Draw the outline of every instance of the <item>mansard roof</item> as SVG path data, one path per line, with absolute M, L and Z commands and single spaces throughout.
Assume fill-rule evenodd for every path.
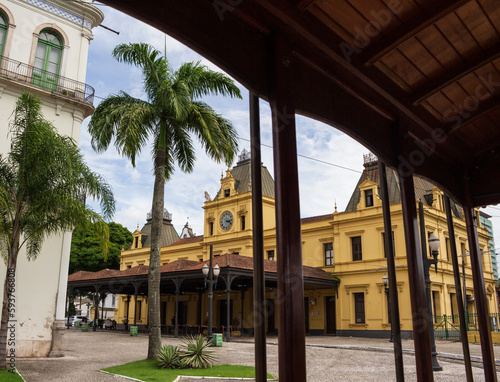
M 357 210 L 357 206 L 360 201 L 361 196 L 360 185 L 368 180 L 373 182 L 379 185 L 379 172 L 378 163 L 374 157 L 370 156 L 370 160 L 365 159 L 369 156 L 365 156 L 364 170 L 353 192 L 345 210 L 345 212 L 352 212 Z M 436 186 L 432 183 L 418 176 L 413 176 L 416 201 L 421 199 L 423 203 L 432 207 L 432 189 Z M 398 176 L 395 170 L 391 168 L 387 168 L 387 177 L 389 202 L 391 205 L 401 203 L 400 185 Z M 462 215 L 461 208 L 457 206 L 453 200 L 450 200 L 451 209 L 454 215 L 462 220 Z
M 249 156 L 243 156 L 231 170 L 231 174 L 235 179 L 235 183 L 234 187 L 236 191 L 240 194 L 250 191 L 249 185 L 251 177 L 251 162 Z M 271 175 L 266 167 L 263 165 L 261 166 L 262 174 L 262 190 L 263 196 L 275 199 L 274 186 L 274 181 Z M 217 199 L 221 192 L 221 190 L 219 190 L 214 200 Z

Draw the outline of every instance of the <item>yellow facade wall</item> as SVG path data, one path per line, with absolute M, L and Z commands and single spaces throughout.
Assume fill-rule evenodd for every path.
M 387 295 L 381 278 L 387 273 L 387 263 L 384 253 L 383 235 L 384 231 L 382 210 L 377 184 L 368 181 L 361 184 L 360 188 L 373 189 L 374 205 L 366 208 L 361 201 L 356 211 L 340 213 L 336 211 L 328 215 L 304 219 L 302 223 L 302 249 L 304 265 L 320 268 L 339 278 L 338 296 L 336 290 L 307 289 L 304 296 L 308 298 L 307 309 L 309 328 L 314 334 L 326 332 L 326 298 L 335 297 L 335 325 L 337 334 L 350 335 L 354 333 L 369 332 L 373 335 L 380 335 L 390 330 Z M 197 241 L 162 248 L 161 257 L 162 264 L 181 259 L 200 261 L 209 259 L 209 246 L 213 245 L 215 256 L 227 253 L 237 253 L 242 256 L 253 256 L 251 192 L 241 194 L 232 192 L 230 196 L 204 202 L 204 236 Z M 425 205 L 425 220 L 426 234 L 434 233 L 440 240 L 437 274 L 431 267 L 431 286 L 434 314 L 450 316 L 457 313 L 453 272 L 449 249 L 449 238 L 446 216 L 441 201 L 442 192 L 433 188 L 433 206 Z M 411 333 L 412 323 L 402 208 L 400 203 L 391 206 L 392 227 L 394 236 L 397 285 L 402 330 Z M 274 251 L 275 259 L 280 256 L 276 251 L 274 199 L 264 197 L 264 248 L 266 257 L 268 251 Z M 497 305 L 491 257 L 486 253 L 482 256 L 485 283 L 488 295 L 490 313 L 497 313 Z M 143 264 L 148 265 L 149 248 L 139 248 L 122 252 L 120 270 Z M 468 244 L 464 220 L 454 218 L 458 254 L 468 254 Z M 180 295 L 180 301 L 188 301 L 188 325 L 196 325 L 198 321 L 198 295 Z M 243 311 L 244 328 L 253 328 L 252 303 L 252 290 L 248 289 L 245 296 Z M 241 322 L 242 305 L 240 291 L 233 291 L 233 323 Z M 214 295 L 214 325 L 220 324 L 219 302 L 227 297 L 223 291 Z M 473 298 L 473 286 L 469 259 L 465 256 L 467 295 Z M 164 296 L 167 302 L 166 322 L 168 326 L 174 314 L 175 296 Z M 219 225 L 222 213 L 230 211 L 234 219 L 231 228 L 224 230 Z M 478 232 L 481 251 L 487 251 L 489 238 L 486 230 L 479 226 Z M 356 299 L 360 299 L 361 294 L 364 300 L 364 323 L 356 316 Z M 361 260 L 354 260 L 353 242 L 357 236 L 361 238 Z M 325 245 L 331 243 L 333 248 L 333 265 L 325 265 Z M 201 306 L 201 325 L 206 324 L 207 297 L 204 293 Z M 147 303 L 143 301 L 141 324 L 147 324 Z M 120 324 L 124 316 L 124 305 L 122 296 L 117 320 Z M 276 291 L 267 290 L 266 299 L 274 299 Z M 474 303 L 469 300 L 469 311 L 474 312 Z M 245 228 L 241 227 L 241 219 L 245 216 Z M 275 329 L 277 325 L 277 313 L 274 320 Z M 131 317 L 133 306 L 133 296 L 131 302 Z

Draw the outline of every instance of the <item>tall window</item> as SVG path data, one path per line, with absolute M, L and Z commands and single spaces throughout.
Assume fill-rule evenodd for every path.
M 0 61 L 3 54 L 5 44 L 8 24 L 8 23 L 4 15 L 0 13 Z
M 214 232 L 214 224 L 213 222 L 209 222 L 209 226 L 210 236 L 213 236 Z
M 270 260 L 274 261 L 275 259 L 275 251 L 273 250 L 268 250 L 267 253 L 267 259 Z
M 333 265 L 333 243 L 325 243 L 324 246 L 325 265 L 326 266 Z
M 446 260 L 449 261 L 451 257 L 451 250 L 450 239 L 448 238 L 445 239 L 446 243 Z
M 362 260 L 362 249 L 361 238 L 360 236 L 356 236 L 351 238 L 352 245 L 352 249 L 353 261 L 358 261 Z
M 137 318 L 135 319 L 140 320 L 141 320 L 142 314 L 142 301 L 137 301 Z
M 364 297 L 364 293 L 353 293 L 354 297 L 355 317 L 355 323 L 358 324 L 364 324 L 365 322 L 365 312 Z
M 41 87 L 51 90 L 56 90 L 62 52 L 62 43 L 60 38 L 55 34 L 46 30 L 40 32 L 36 50 L 33 74 L 33 83 Z
M 370 207 L 374 205 L 373 198 L 373 190 L 366 190 L 364 191 L 365 195 L 365 205 L 366 207 Z
M 245 230 L 246 226 L 245 228 L 246 222 L 246 218 L 243 214 L 243 216 L 241 216 L 241 230 Z
M 392 238 L 393 256 L 394 258 L 395 256 L 395 248 L 394 235 L 394 231 L 391 231 Z M 387 258 L 386 254 L 385 239 L 385 234 L 383 231 L 382 236 L 384 252 L 384 257 Z

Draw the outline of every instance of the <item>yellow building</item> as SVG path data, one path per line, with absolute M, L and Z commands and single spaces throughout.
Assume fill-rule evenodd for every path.
M 324 215 L 302 219 L 302 251 L 305 276 L 326 280 L 321 270 L 326 271 L 336 283 L 315 284 L 312 278 L 305 282 L 306 331 L 313 334 L 388 336 L 390 328 L 387 292 L 382 281 L 387 265 L 384 249 L 384 227 L 378 183 L 378 169 L 373 157 L 367 156 L 364 171 L 344 212 L 334 211 Z M 186 223 L 179 237 L 172 226 L 170 214 L 165 213 L 161 260 L 163 273 L 197 268 L 196 263 L 208 260 L 210 244 L 215 258 L 223 266 L 237 263 L 240 270 L 251 268 L 253 255 L 250 162 L 248 153 L 243 153 L 238 163 L 220 179 L 221 188 L 213 199 L 205 192 L 204 217 L 204 236 L 194 236 Z M 437 272 L 431 271 L 432 306 L 435 316 L 448 316 L 449 322 L 458 326 L 455 286 L 452 267 L 448 231 L 442 191 L 423 179 L 415 178 L 415 194 L 424 204 L 426 237 L 433 233 L 440 239 Z M 402 213 L 398 179 L 392 171 L 388 171 L 389 189 L 402 335 L 412 336 L 411 311 Z M 207 299 L 201 276 L 202 263 L 198 265 L 200 277 L 197 281 L 188 282 L 184 293 L 179 291 L 179 324 L 184 328 L 206 325 Z M 251 273 L 242 275 L 229 293 L 231 324 L 233 331 L 253 332 Z M 267 169 L 262 166 L 263 186 L 264 248 L 266 260 L 277 260 L 274 209 L 274 183 Z M 148 264 L 150 221 L 141 229 L 134 232 L 134 241 L 131 248 L 122 252 L 120 270 L 128 274 L 145 272 Z M 464 255 L 468 312 L 475 312 L 466 230 L 461 208 L 452 204 L 458 255 Z M 490 313 L 497 313 L 497 305 L 492 265 L 488 250 L 488 233 L 481 225 L 478 230 L 486 288 L 489 299 Z M 126 316 L 130 324 L 147 325 L 147 302 L 145 297 L 138 296 L 137 317 L 134 317 L 135 305 L 133 296 L 120 295 L 117 320 L 120 325 Z M 224 290 L 232 288 L 220 279 L 214 298 L 214 327 L 226 326 L 227 296 Z M 176 297 L 170 285 L 166 294 L 162 295 L 161 314 L 162 325 L 166 328 L 173 324 Z M 276 290 L 271 281 L 265 288 L 268 312 L 267 329 L 273 333 L 278 325 L 274 310 Z M 273 278 L 271 262 L 266 262 L 269 278 Z M 438 327 L 442 319 L 438 318 L 434 325 Z M 469 324 L 474 327 L 474 319 Z

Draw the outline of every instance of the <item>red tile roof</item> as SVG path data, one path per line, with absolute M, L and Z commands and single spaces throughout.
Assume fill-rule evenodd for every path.
M 148 266 L 144 265 L 140 265 L 135 267 L 123 270 L 122 271 L 105 269 L 98 272 L 92 272 L 80 271 L 68 276 L 68 281 L 94 280 L 107 278 L 133 276 L 136 275 L 143 275 L 148 273 Z M 220 268 L 224 268 L 228 267 L 232 268 L 248 270 L 253 270 L 253 258 L 234 254 L 226 254 L 213 258 L 213 265 L 218 264 Z M 201 262 L 181 259 L 161 266 L 161 273 L 167 273 L 171 272 L 201 270 L 204 264 L 208 265 L 209 260 Z M 333 280 L 330 274 L 318 268 L 303 266 L 303 276 L 318 279 Z M 277 261 L 264 260 L 265 272 L 273 273 L 277 273 Z
M 203 241 L 203 235 L 198 235 L 200 236 L 195 236 L 181 239 L 171 244 L 171 246 L 176 245 L 178 245 L 192 243 Z
M 333 214 L 325 214 L 327 215 L 322 215 L 304 218 L 301 219 L 301 224 L 307 223 L 316 222 L 320 221 L 333 219 Z

